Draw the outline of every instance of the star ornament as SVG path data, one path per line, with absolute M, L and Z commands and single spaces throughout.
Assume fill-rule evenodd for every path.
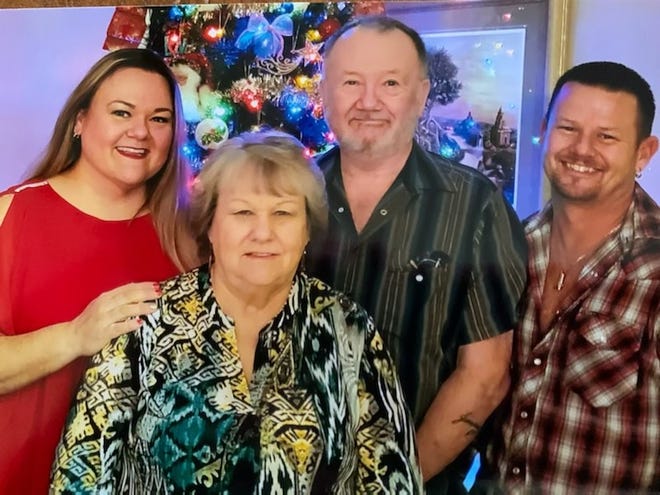
M 320 63 L 322 60 L 322 55 L 319 53 L 324 43 L 323 42 L 316 44 L 313 43 L 309 40 L 305 40 L 305 45 L 298 49 L 292 51 L 292 53 L 302 57 L 305 66 L 311 63 Z

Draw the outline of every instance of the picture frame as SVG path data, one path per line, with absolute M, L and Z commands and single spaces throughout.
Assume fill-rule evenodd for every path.
M 432 84 L 424 115 L 421 119 L 417 139 L 423 147 L 478 170 L 491 179 L 509 202 L 515 207 L 519 184 L 516 165 L 520 142 L 519 137 L 522 106 L 523 61 L 525 44 L 525 32 L 523 28 L 514 28 L 436 32 L 421 36 L 428 48 L 429 74 Z M 448 71 L 457 73 L 448 80 Z
M 541 155 L 540 131 L 547 99 L 546 89 L 549 85 L 549 73 L 558 73 L 557 60 L 565 60 L 565 46 L 557 50 L 556 43 L 566 33 L 553 27 L 554 40 L 549 39 L 551 13 L 550 0 L 435 0 L 426 2 L 386 2 L 386 13 L 404 22 L 419 32 L 429 49 L 443 49 L 443 43 L 451 59 L 458 69 L 456 78 L 464 93 L 475 95 L 476 101 L 460 101 L 460 94 L 453 106 L 466 110 L 479 107 L 485 108 L 482 116 L 477 109 L 471 116 L 479 127 L 481 144 L 494 127 L 502 119 L 506 123 L 502 139 L 492 150 L 478 150 L 473 146 L 463 150 L 468 158 L 462 162 L 473 166 L 481 161 L 481 170 L 494 179 L 522 219 L 539 210 L 544 200 L 544 188 Z M 455 137 L 455 125 L 467 123 L 468 113 L 460 117 L 450 105 L 436 105 L 432 112 L 441 127 Z M 548 65 L 550 45 L 553 49 L 553 66 Z M 482 164 L 492 161 L 494 157 L 498 158 L 490 170 Z M 512 94 L 510 86 L 503 90 L 505 84 L 514 84 L 516 94 Z M 517 64 L 503 64 L 508 59 L 517 58 Z M 504 118 L 498 120 L 497 113 L 501 105 Z M 481 56 L 481 70 L 476 70 L 474 66 Z M 565 19 L 556 10 L 556 4 L 551 11 L 561 19 Z M 518 71 L 514 74 L 501 75 L 508 70 Z M 507 50 L 514 50 L 514 56 L 506 56 Z M 453 110 L 442 118 L 443 110 Z M 490 61 L 486 60 L 486 53 L 490 53 Z M 487 44 L 491 51 L 483 50 Z

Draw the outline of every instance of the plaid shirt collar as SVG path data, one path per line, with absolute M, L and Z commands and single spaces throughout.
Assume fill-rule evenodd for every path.
M 600 266 L 602 271 L 604 261 L 609 266 L 618 259 L 623 263 L 634 258 L 635 252 L 652 239 L 660 240 L 660 215 L 658 215 L 658 206 L 637 182 L 633 194 L 633 199 L 619 229 L 611 234 L 602 246 L 592 255 L 583 268 L 583 272 L 596 269 Z M 538 301 L 541 295 L 543 278 L 549 261 L 549 242 L 553 212 L 553 206 L 550 200 L 541 211 L 524 222 L 526 236 L 530 246 L 530 287 L 536 286 Z

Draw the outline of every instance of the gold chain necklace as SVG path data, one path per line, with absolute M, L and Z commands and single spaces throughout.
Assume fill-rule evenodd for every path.
M 577 266 L 590 254 L 594 252 L 598 248 L 596 248 L 589 252 L 585 253 L 580 256 L 571 263 L 564 269 L 557 262 L 557 265 L 560 269 L 559 277 L 555 286 L 555 290 L 560 291 L 564 288 L 567 276 L 569 272 Z M 614 228 L 612 228 L 603 239 L 606 239 L 616 231 L 620 228 L 622 223 L 618 223 Z
M 580 256 L 565 269 L 560 267 L 560 273 L 559 277 L 555 286 L 555 290 L 560 291 L 562 290 L 565 284 L 567 273 L 581 262 L 587 255 L 586 253 Z

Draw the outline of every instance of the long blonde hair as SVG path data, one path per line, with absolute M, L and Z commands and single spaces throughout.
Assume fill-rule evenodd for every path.
M 50 140 L 43 155 L 29 174 L 27 179 L 42 180 L 50 178 L 72 167 L 81 155 L 81 140 L 73 138 L 75 122 L 79 113 L 88 109 L 94 96 L 103 82 L 118 70 L 125 68 L 136 68 L 158 74 L 166 81 L 170 90 L 174 112 L 172 141 L 167 159 L 160 170 L 146 182 L 146 206 L 150 211 L 162 246 L 180 269 L 188 269 L 197 264 L 188 224 L 188 193 L 189 169 L 179 150 L 185 138 L 185 126 L 179 89 L 175 78 L 167 65 L 159 55 L 147 49 L 127 48 L 110 52 L 93 65 L 68 98 L 58 117 Z

